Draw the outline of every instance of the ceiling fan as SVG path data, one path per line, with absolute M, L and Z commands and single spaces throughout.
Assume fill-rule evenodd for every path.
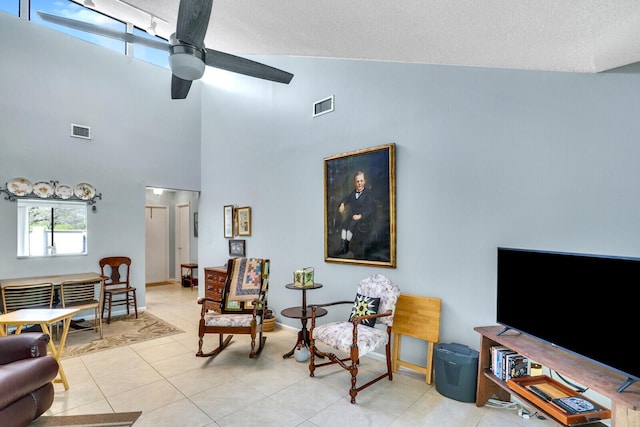
M 181 0 L 179 5 L 176 32 L 171 35 L 168 43 L 114 30 L 88 23 L 54 15 L 39 11 L 37 12 L 43 20 L 53 23 L 123 41 L 146 46 L 151 48 L 169 51 L 169 62 L 172 73 L 171 94 L 172 99 L 185 99 L 193 81 L 201 78 L 205 70 L 205 65 L 249 76 L 286 84 L 293 78 L 293 74 L 261 63 L 205 47 L 204 40 L 211 13 L 213 0 Z

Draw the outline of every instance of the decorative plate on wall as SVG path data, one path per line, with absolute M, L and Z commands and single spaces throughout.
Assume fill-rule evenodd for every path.
M 38 182 L 34 184 L 33 189 L 33 193 L 37 196 L 41 198 L 47 198 L 53 195 L 54 193 L 54 188 L 51 183 L 46 182 L 42 181 L 43 182 Z
M 74 192 L 77 197 L 82 200 L 87 200 L 91 199 L 95 196 L 96 192 L 94 187 L 87 183 L 81 183 L 76 186 Z
M 31 193 L 33 189 L 31 182 L 24 178 L 14 178 L 7 182 L 7 187 L 8 191 L 17 196 L 23 196 Z
M 74 194 L 72 189 L 70 186 L 66 185 L 59 185 L 55 187 L 55 195 L 62 199 L 69 199 Z

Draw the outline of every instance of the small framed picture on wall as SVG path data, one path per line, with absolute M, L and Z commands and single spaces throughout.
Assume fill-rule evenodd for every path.
M 232 257 L 245 257 L 246 255 L 246 249 L 245 240 L 229 240 L 229 256 Z
M 234 205 L 225 205 L 224 208 L 223 217 L 224 225 L 223 223 L 224 229 L 224 238 L 234 238 Z
M 238 233 L 236 233 L 240 236 L 251 236 L 251 207 L 238 207 L 237 210 Z

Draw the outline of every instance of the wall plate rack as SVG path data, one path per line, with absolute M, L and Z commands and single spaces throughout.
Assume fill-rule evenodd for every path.
M 61 184 L 57 181 L 53 180 L 47 181 L 39 181 L 33 184 L 28 180 L 24 178 L 13 178 L 6 183 L 6 187 L 0 187 L 0 192 L 5 194 L 4 199 L 14 202 L 20 199 L 56 200 L 79 201 L 84 202 L 90 205 L 94 205 L 98 199 L 102 200 L 102 193 L 97 193 L 95 189 L 91 184 L 85 183 L 80 183 L 73 186 Z

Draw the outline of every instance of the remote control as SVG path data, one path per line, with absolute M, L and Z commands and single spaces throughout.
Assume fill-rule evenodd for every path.
M 530 390 L 539 397 L 546 401 L 551 401 L 552 397 L 536 386 L 531 384 L 530 389 Z

